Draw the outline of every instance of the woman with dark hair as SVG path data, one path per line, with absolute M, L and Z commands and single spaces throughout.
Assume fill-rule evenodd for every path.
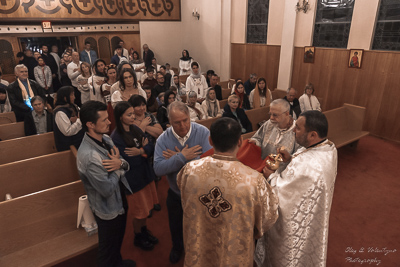
M 299 99 L 300 106 L 301 110 L 301 112 L 304 112 L 310 110 L 316 110 L 321 111 L 320 103 L 317 98 L 318 97 L 314 96 L 314 87 L 312 83 L 308 83 L 305 87 L 304 93 Z
M 106 64 L 104 60 L 100 59 L 97 59 L 93 65 L 94 71 L 94 75 L 90 78 L 89 83 L 90 83 L 92 87 L 90 91 L 90 100 L 94 100 L 106 103 L 101 89 L 102 85 L 104 84 L 106 79 L 105 68 Z
M 154 143 L 148 140 L 144 132 L 134 124 L 135 117 L 133 108 L 127 101 L 121 101 L 115 106 L 114 113 L 116 124 L 116 128 L 111 135 L 112 140 L 120 152 L 121 156 L 129 163 L 130 169 L 125 174 L 133 194 L 127 195 L 128 207 L 128 211 L 133 218 L 133 225 L 135 236 L 134 241 L 134 245 L 139 247 L 144 250 L 153 250 L 154 244 L 158 244 L 158 239 L 151 234 L 146 225 L 146 220 L 154 206 L 158 201 L 154 180 L 155 176 L 154 172 L 147 158 L 154 154 Z
M 105 100 L 107 104 L 107 110 L 111 124 L 110 125 L 110 134 L 115 128 L 115 124 L 113 112 L 113 108 L 111 104 L 111 97 L 110 92 L 112 87 L 117 81 L 117 72 L 116 65 L 114 64 L 110 64 L 106 66 L 106 82 L 101 86 L 101 90 L 103 94 Z
M 71 86 L 65 86 L 60 88 L 57 92 L 56 102 L 55 104 L 56 108 L 55 108 L 53 113 L 54 119 L 54 123 L 53 127 L 55 143 L 57 150 L 59 151 L 70 150 L 70 145 L 74 145 L 78 149 L 82 140 L 84 133 L 81 122 L 79 118 L 79 109 L 74 103 L 75 97 L 74 92 L 74 88 Z
M 140 81 L 144 73 L 143 70 L 145 69 L 145 65 L 143 60 L 140 57 L 138 52 L 136 51 L 135 50 L 132 54 L 132 58 L 130 62 L 132 64 L 133 68 L 134 69 L 137 76 L 137 80 Z
M 239 101 L 239 97 L 236 95 L 230 95 L 228 98 L 228 105 L 225 106 L 224 109 L 223 117 L 228 117 L 234 119 L 240 123 L 242 130 L 242 134 L 247 133 L 252 131 L 252 125 L 245 112 L 243 109 L 238 107 Z
M 237 82 L 235 86 L 234 92 L 233 94 L 238 96 L 239 98 L 239 106 L 237 107 L 244 109 L 244 110 L 248 110 L 251 109 L 251 108 L 248 96 L 245 94 L 245 90 L 243 82 L 239 81 L 241 82 Z
M 269 106 L 272 101 L 272 96 L 271 91 L 267 88 L 267 84 L 265 78 L 259 78 L 254 89 L 250 92 L 249 99 L 250 104 L 251 108 L 257 108 L 267 106 Z
M 144 132 L 150 135 L 149 139 L 155 143 L 156 139 L 162 134 L 163 130 L 161 126 L 154 115 L 148 112 L 147 113 L 146 100 L 142 96 L 138 95 L 133 95 L 128 101 L 131 106 L 133 107 L 134 111 L 135 118 L 134 122 L 136 126 L 137 126 Z
M 143 89 L 146 93 L 147 99 L 147 105 L 146 103 L 147 111 L 150 112 L 157 112 L 158 108 L 159 107 L 158 102 L 155 96 L 153 95 L 152 90 L 149 86 L 145 85 L 144 87 L 143 85 Z
M 123 68 L 119 74 L 119 89 L 112 94 L 111 99 L 112 106 L 115 107 L 116 104 L 121 101 L 128 101 L 131 96 L 134 95 L 142 95 L 146 100 L 146 93 L 140 86 L 137 81 L 137 79 L 136 74 L 132 68 L 126 68 L 128 69 Z
M 176 96 L 174 92 L 169 90 L 167 90 L 164 95 L 164 104 L 159 107 L 157 113 L 157 119 L 164 130 L 165 130 L 169 127 L 170 127 L 167 109 L 169 105 L 170 104 L 176 100 Z
M 83 104 L 86 102 L 90 100 L 91 91 L 92 87 L 89 83 L 89 79 L 92 75 L 91 66 L 90 64 L 86 62 L 82 62 L 80 65 L 81 74 L 77 77 L 78 83 L 78 89 L 81 93 L 81 103 Z
M 202 108 L 205 115 L 205 119 L 208 118 L 221 117 L 222 115 L 222 111 L 220 107 L 220 104 L 216 96 L 215 90 L 213 88 L 209 88 L 207 92 L 206 98 L 201 105 Z
M 191 63 L 193 62 L 193 58 L 191 57 L 190 56 L 188 50 L 183 50 L 182 52 L 182 56 L 179 61 L 179 68 L 180 70 L 179 75 L 189 75 L 191 71 Z
M 206 79 L 201 73 L 201 68 L 198 62 L 193 62 L 191 65 L 191 73 L 189 77 L 188 76 L 186 82 L 186 86 L 187 94 L 188 94 L 193 91 L 197 93 L 197 101 L 201 104 L 205 98 L 206 94 L 206 91 L 208 87 L 206 80 Z

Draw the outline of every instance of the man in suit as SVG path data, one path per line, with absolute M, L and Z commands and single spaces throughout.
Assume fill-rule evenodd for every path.
M 45 99 L 44 89 L 39 85 L 36 81 L 28 79 L 28 70 L 26 66 L 22 64 L 18 64 L 14 69 L 16 77 L 16 81 L 10 84 L 7 89 L 10 103 L 15 114 L 17 122 L 24 121 L 26 114 L 32 111 L 32 107 L 30 101 L 31 98 L 38 95 Z
M 97 55 L 95 51 L 91 49 L 91 45 L 90 42 L 86 41 L 85 44 L 85 48 L 80 54 L 80 58 L 82 62 L 86 62 L 90 64 L 91 66 L 97 59 Z
M 294 88 L 288 88 L 287 93 L 287 94 L 283 99 L 287 101 L 290 105 L 290 115 L 295 119 L 297 119 L 300 115 L 301 112 L 300 105 L 298 98 L 296 98 L 297 90 Z
M 143 47 L 143 59 L 145 63 L 145 66 L 146 68 L 152 65 L 152 59 L 154 58 L 154 54 L 152 50 L 150 50 L 147 44 L 144 44 Z

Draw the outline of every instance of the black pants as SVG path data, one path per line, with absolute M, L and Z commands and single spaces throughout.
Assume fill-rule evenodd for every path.
M 78 89 L 77 87 L 72 86 L 74 89 L 75 100 L 75 104 L 79 106 L 80 108 L 82 104 L 81 99 L 81 93 Z
M 170 189 L 168 189 L 167 204 L 170 231 L 174 250 L 182 251 L 184 249 L 183 244 L 183 211 L 181 203 L 181 197 L 175 193 Z
M 125 232 L 126 223 L 126 219 L 127 215 L 125 214 L 117 216 L 117 217 L 111 220 L 103 220 L 98 217 L 94 214 L 98 227 L 98 237 L 99 241 L 98 256 L 98 267 L 112 267 L 123 266 L 122 257 L 120 252 Z

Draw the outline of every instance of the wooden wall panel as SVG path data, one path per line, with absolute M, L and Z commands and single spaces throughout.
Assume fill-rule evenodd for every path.
M 323 110 L 327 110 L 342 106 L 344 102 L 367 107 L 366 117 L 363 128 L 369 131 L 373 134 L 391 140 L 400 141 L 400 120 L 397 118 L 400 113 L 400 75 L 397 74 L 400 67 L 400 53 L 395 52 L 365 51 L 361 69 L 356 69 L 348 68 L 347 64 L 349 56 L 349 51 L 344 49 L 334 49 L 316 48 L 315 59 L 315 64 L 303 63 L 303 52 L 304 48 L 295 48 L 292 81 L 292 87 L 298 89 L 300 95 L 302 94 L 306 83 L 310 82 L 314 84 L 316 96 L 322 98 L 321 105 Z
M 271 89 L 275 89 L 277 85 L 277 81 L 279 65 L 280 50 L 280 46 L 272 46 L 253 44 L 231 44 L 231 78 L 235 79 L 240 78 L 244 81 L 248 80 L 251 73 L 256 73 L 260 77 L 264 77 L 267 81 L 268 87 Z

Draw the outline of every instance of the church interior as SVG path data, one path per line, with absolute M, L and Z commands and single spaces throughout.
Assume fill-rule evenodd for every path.
M 86 42 L 90 42 L 92 48 L 108 65 L 117 46 L 122 39 L 127 50 L 133 49 L 142 55 L 144 43 L 148 45 L 161 65 L 169 63 L 173 69 L 178 69 L 182 50 L 187 49 L 193 59 L 199 62 L 202 72 L 212 69 L 218 74 L 220 82 L 239 79 L 246 82 L 252 73 L 264 78 L 274 97 L 284 97 L 288 88 L 296 88 L 298 98 L 303 94 L 306 84 L 312 83 L 323 112 L 338 123 L 328 130 L 344 143 L 338 149 L 338 168 L 330 218 L 327 267 L 376 265 L 381 266 L 397 266 L 400 259 L 400 204 L 397 200 L 400 193 L 400 182 L 396 168 L 400 151 L 400 91 L 400 1 L 380 0 L 219 0 L 102 0 L 50 0 L 30 1 L 9 0 L 0 2 L 0 56 L 1 78 L 11 83 L 15 80 L 14 68 L 18 63 L 17 54 L 26 48 L 39 52 L 41 44 L 57 45 L 61 54 L 68 44 L 78 51 L 83 51 Z M 37 249 L 46 255 L 48 248 L 44 243 L 53 244 L 55 257 L 48 266 L 95 266 L 96 247 L 91 240 L 88 244 L 78 244 L 71 256 L 56 258 L 58 251 L 64 247 L 62 235 L 51 241 L 45 238 L 61 231 L 56 227 L 43 229 L 42 243 L 35 245 L 34 236 L 29 233 L 30 223 L 17 235 L 24 235 L 11 248 L 4 241 L 0 241 L 0 266 L 16 258 L 22 259 Z M 168 182 L 162 177 L 157 189 L 161 210 L 148 219 L 149 226 L 160 241 L 153 251 L 143 251 L 133 246 L 133 228 L 128 223 L 121 251 L 123 257 L 135 260 L 138 266 L 183 266 L 183 259 L 177 264 L 171 264 L 168 260 L 171 243 L 166 204 Z M 17 198 L 12 203 L 0 202 L 0 232 L 11 239 L 16 230 L 12 225 L 31 220 L 22 216 L 1 222 L 18 207 Z M 349 128 L 368 134 L 349 140 L 340 139 Z M 41 203 L 40 192 L 28 194 L 33 200 L 30 208 L 41 210 L 33 204 Z M 40 224 L 43 218 L 33 218 L 33 224 Z M 359 109 L 347 108 L 345 113 L 338 113 L 348 105 Z M 65 206 L 58 208 L 75 210 L 76 207 Z M 59 228 L 68 227 L 65 223 L 60 223 Z M 53 169 L 55 178 L 58 170 Z M 72 219 L 72 229 L 76 220 Z

